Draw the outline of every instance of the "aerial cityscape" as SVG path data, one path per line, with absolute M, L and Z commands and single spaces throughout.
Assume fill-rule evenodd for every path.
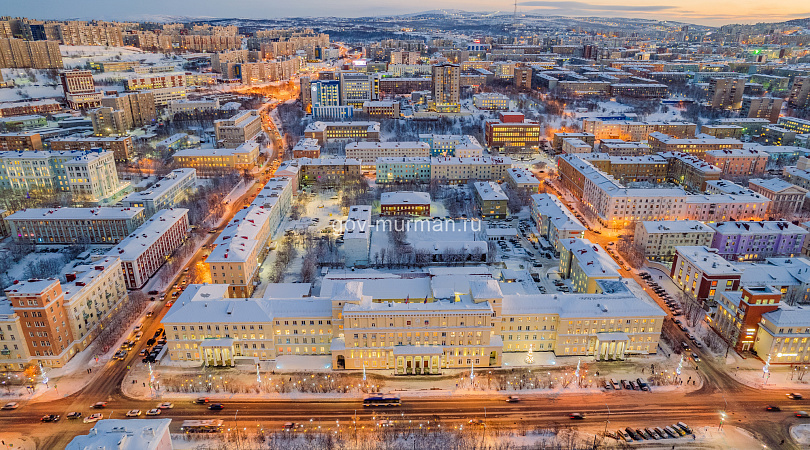
M 251 2 L 145 2 L 136 13 L 119 3 L 43 1 L 4 5 L 0 31 L 0 448 L 92 450 L 255 449 L 430 450 L 585 449 L 809 449 L 810 431 L 810 8 L 799 2 L 645 2 L 626 5 L 579 1 L 352 3 L 308 2 L 274 5 Z

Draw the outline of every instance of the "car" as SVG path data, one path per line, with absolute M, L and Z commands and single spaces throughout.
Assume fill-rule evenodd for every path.
M 219 403 L 217 403 L 209 405 L 208 409 L 211 410 L 222 410 L 224 409 L 224 405 Z
M 83 416 L 81 412 L 73 411 L 74 412 L 69 412 L 66 416 L 68 420 L 77 419 Z
M 520 401 L 520 397 L 513 395 L 511 395 L 507 397 L 506 402 L 511 403 L 516 403 Z
M 584 413 L 571 413 L 570 415 L 569 413 L 569 418 L 573 420 L 583 420 L 585 417 Z
M 155 408 L 156 409 L 151 409 L 146 412 L 146 416 L 156 416 L 161 414 L 163 412 L 159 409 Z
M 652 437 L 648 435 L 644 429 L 636 429 L 636 433 L 643 439 L 649 440 L 653 438 Z
M 681 345 L 684 350 L 689 350 L 689 344 L 687 344 L 684 340 L 683 342 L 682 340 Z
M 624 429 L 632 438 L 634 440 L 642 440 L 643 438 L 633 429 L 629 427 L 628 427 Z
M 687 328 L 682 324 L 677 324 L 678 328 L 682 331 L 687 331 Z
M 686 434 L 692 434 L 693 432 L 691 428 L 686 424 L 682 422 L 678 422 L 676 425 L 682 429 Z
M 767 411 L 773 412 L 777 412 L 781 411 L 781 408 L 779 406 L 773 405 L 769 405 L 764 409 Z
M 648 437 L 649 436 L 655 440 L 658 440 L 662 438 L 653 430 L 650 428 L 648 427 L 643 430 L 647 433 Z
M 8 402 L 10 403 L 6 403 L 2 408 L 2 410 L 10 410 L 17 409 L 19 406 L 20 405 L 16 402 Z
M 621 385 L 623 389 L 627 390 L 631 389 L 630 384 L 625 380 L 620 380 Z
M 610 378 L 610 382 L 614 390 L 621 390 L 621 385 L 614 380 Z
M 666 439 L 670 437 L 668 433 L 663 429 L 659 427 L 656 427 L 652 429 L 663 439 Z
M 691 355 L 690 355 L 695 362 L 699 362 L 700 360 L 700 358 L 696 353 L 692 352 Z
M 799 393 L 791 393 L 787 394 L 787 397 L 795 400 L 799 400 L 803 399 L 803 395 Z
M 98 409 L 102 409 L 106 407 L 107 403 L 108 402 L 97 402 L 92 405 L 91 404 L 91 408 Z
M 148 354 L 149 350 L 148 347 L 143 349 L 139 352 L 139 356 L 144 357 Z
M 60 419 L 60 415 L 51 414 L 47 414 L 49 415 L 46 415 L 41 418 L 41 422 L 56 422 Z
M 146 317 L 148 318 L 153 316 L 154 314 L 154 312 L 152 311 L 150 311 L 146 313 Z M 154 300 L 154 298 L 151 299 Z
M 693 343 L 697 342 L 697 340 L 695 336 L 691 334 L 688 334 L 688 336 L 689 340 L 693 342 Z
M 201 397 L 194 400 L 195 405 L 196 404 L 204 404 L 209 402 L 209 399 L 206 397 Z
M 134 409 L 129 411 L 125 414 L 126 416 L 127 417 L 137 417 L 141 415 L 141 411 L 137 409 Z
M 166 402 L 162 402 L 164 403 L 160 403 L 157 407 L 159 409 L 172 409 L 174 405 L 172 404 L 174 403 Z
M 810 418 L 810 414 L 804 411 L 798 411 L 795 413 L 795 417 L 804 418 Z
M 665 428 L 664 426 L 664 431 L 672 438 L 676 438 L 680 436 L 680 434 L 674 428 L 670 426 L 666 426 Z
M 603 386 L 605 390 L 612 390 L 613 388 L 612 383 L 611 385 L 610 381 L 605 380 Z
M 648 391 L 650 390 L 648 384 L 640 378 L 637 378 L 636 381 L 639 387 L 642 391 Z
M 163 332 L 164 330 L 163 328 L 159 328 L 154 334 L 153 337 L 155 338 L 159 338 Z
M 638 390 L 639 388 L 635 381 L 631 380 L 630 379 L 629 384 L 633 391 L 634 390 Z
M 295 427 L 295 423 L 291 422 L 287 422 L 283 425 L 282 429 L 286 431 L 289 431 L 294 429 Z
M 676 424 L 671 425 L 673 426 L 667 427 L 670 428 L 679 436 L 683 436 L 687 434 L 685 431 Z
M 617 430 L 617 435 L 626 442 L 633 442 L 633 438 L 630 435 L 630 434 L 623 430 Z
M 99 420 L 103 417 L 102 413 L 94 413 L 84 418 L 83 421 L 85 423 L 91 423 L 96 422 Z
M 126 360 L 127 352 L 125 351 L 120 351 L 116 353 L 115 354 L 113 358 L 114 360 L 118 360 L 123 361 L 125 358 Z

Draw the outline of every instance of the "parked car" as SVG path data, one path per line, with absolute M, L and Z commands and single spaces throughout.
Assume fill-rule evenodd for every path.
M 620 381 L 622 388 L 627 390 L 631 389 L 630 384 L 625 380 L 620 380 Z
M 156 416 L 161 414 L 163 412 L 159 409 L 155 408 L 156 409 L 151 409 L 146 412 L 146 416 Z
M 616 380 L 611 379 L 610 382 L 614 390 L 619 390 L 623 387 L 620 384 L 615 381 Z
M 137 409 L 134 409 L 129 411 L 125 414 L 126 416 L 127 417 L 137 417 L 141 415 L 141 411 Z
M 217 403 L 209 405 L 208 409 L 211 410 L 222 410 L 224 409 L 224 405 L 219 403 Z
M 206 397 L 201 397 L 194 400 L 195 405 L 196 404 L 204 404 L 209 402 L 209 399 Z
M 172 404 L 174 403 L 166 402 L 162 402 L 164 403 L 160 403 L 157 407 L 159 409 L 172 409 L 174 405 Z
M 102 413 L 94 413 L 84 418 L 83 421 L 85 423 L 92 423 L 102 419 L 103 416 Z
M 639 378 L 638 377 L 636 381 L 639 387 L 642 391 L 649 391 L 649 387 L 647 383 L 641 379 Z
M 74 411 L 75 412 L 70 412 L 66 415 L 67 419 L 71 420 L 73 419 L 77 419 L 83 416 L 82 415 L 82 414 L 83 413 Z
M 60 419 L 60 415 L 51 414 L 47 414 L 49 415 L 46 415 L 41 418 L 41 422 L 56 422 Z
M 2 408 L 2 410 L 10 410 L 17 409 L 19 406 L 20 405 L 16 402 L 8 402 L 10 403 L 6 403 Z

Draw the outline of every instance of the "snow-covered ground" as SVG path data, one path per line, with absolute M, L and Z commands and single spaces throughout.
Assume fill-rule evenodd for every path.
M 792 438 L 805 448 L 810 448 L 810 424 L 802 424 L 791 427 L 790 432 Z

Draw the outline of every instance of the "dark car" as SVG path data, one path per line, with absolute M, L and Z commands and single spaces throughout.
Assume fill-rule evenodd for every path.
M 803 399 L 803 395 L 799 393 L 790 393 L 786 395 L 789 396 L 787 397 L 795 400 L 799 400 Z
M 224 405 L 219 403 L 217 403 L 209 405 L 208 409 L 211 410 L 222 410 L 224 409 Z
M 777 412 L 781 411 L 781 408 L 778 406 L 772 405 L 768 405 L 765 409 L 767 410 L 765 411 Z
M 80 412 L 71 412 L 66 415 L 66 417 L 69 419 L 77 419 L 82 417 L 82 413 Z
M 209 402 L 209 399 L 206 397 L 201 397 L 194 400 L 195 405 L 196 404 L 204 404 Z
M 59 415 L 50 414 L 42 417 L 41 420 L 43 422 L 56 422 L 60 419 Z
M 90 406 L 93 408 L 96 409 L 102 409 L 106 407 L 107 403 L 108 402 L 98 402 Z

